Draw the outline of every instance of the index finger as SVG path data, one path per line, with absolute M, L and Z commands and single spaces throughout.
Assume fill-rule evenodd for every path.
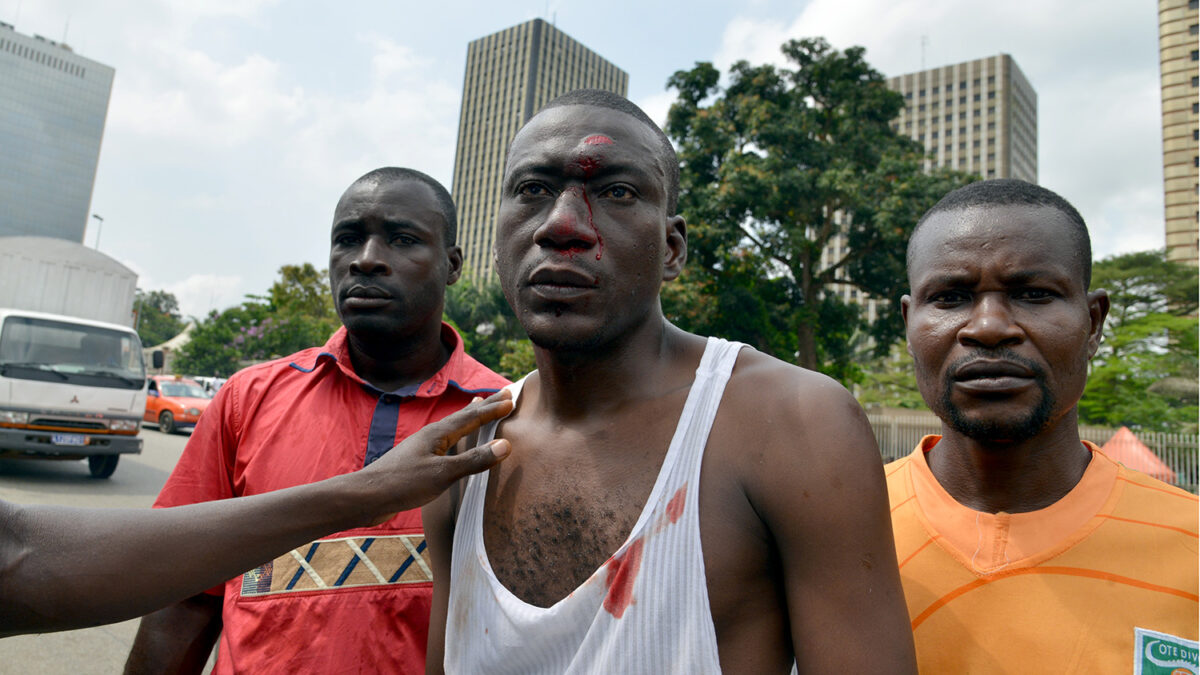
M 512 411 L 514 405 L 510 391 L 505 388 L 483 400 L 477 399 L 464 408 L 425 428 L 429 431 L 438 435 L 439 441 L 434 444 L 434 454 L 443 455 L 465 436 L 477 430 L 485 424 L 503 417 Z

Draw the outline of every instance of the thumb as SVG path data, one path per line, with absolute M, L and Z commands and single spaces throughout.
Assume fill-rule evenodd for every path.
M 496 439 L 486 444 L 475 447 L 465 452 L 445 456 L 440 459 L 449 465 L 449 472 L 454 480 L 486 470 L 497 464 L 511 453 L 511 443 L 505 439 Z

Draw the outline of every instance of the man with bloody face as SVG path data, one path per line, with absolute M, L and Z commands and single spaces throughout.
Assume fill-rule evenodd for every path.
M 514 387 L 514 413 L 483 430 L 480 442 L 503 437 L 513 452 L 503 464 L 447 493 L 423 511 L 436 577 L 429 655 L 430 672 L 482 673 L 704 672 L 787 673 L 795 660 L 801 672 L 904 672 L 912 669 L 913 654 L 888 523 L 882 466 L 866 419 L 856 402 L 835 382 L 734 343 L 685 333 L 664 319 L 658 298 L 661 284 L 678 276 L 686 259 L 686 225 L 676 211 L 679 166 L 666 136 L 640 109 L 617 95 L 585 89 L 551 102 L 516 135 L 507 158 L 494 252 L 503 290 L 534 345 L 538 368 Z
M 1191 654 L 1191 672 L 1196 672 L 1197 604 L 1197 497 L 1119 465 L 1078 436 L 1077 404 L 1085 388 L 1088 362 L 1098 348 L 1110 302 L 1104 290 L 1090 291 L 1091 251 L 1087 229 L 1077 210 L 1055 193 L 1020 180 L 977 182 L 949 194 L 923 217 L 910 240 L 907 263 L 910 293 L 901 300 L 908 341 L 922 398 L 942 420 L 942 435 L 925 437 L 911 455 L 886 467 L 898 557 L 922 672 L 1129 672 L 1157 672 L 1169 659 L 1154 661 L 1156 647 Z

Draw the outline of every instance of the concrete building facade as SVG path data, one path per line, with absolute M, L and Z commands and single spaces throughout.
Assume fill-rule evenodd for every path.
M 1197 147 L 1200 142 L 1200 43 L 1200 24 L 1197 0 L 1158 0 L 1161 80 L 1165 224 L 1165 240 L 1168 259 L 1195 265 L 1198 261 L 1198 223 L 1200 219 L 1200 152 Z
M 37 35 L 29 36 L 18 33 L 11 24 L 0 22 L 0 236 L 50 236 L 83 243 L 115 69 L 75 54 L 69 47 Z
M 580 88 L 599 88 L 626 96 L 628 85 L 628 74 L 544 20 L 536 19 L 472 41 L 468 47 L 452 186 L 459 217 L 459 241 L 464 251 L 464 266 L 472 280 L 486 280 L 493 272 L 492 252 L 504 162 L 509 143 L 523 124 L 546 103 L 563 93 Z
M 892 129 L 921 143 L 929 155 L 926 168 L 945 167 L 978 174 L 984 178 L 1014 178 L 1037 183 L 1037 97 L 1035 91 L 1010 55 L 998 55 L 893 77 L 888 80 L 889 87 L 905 96 L 906 106 Z

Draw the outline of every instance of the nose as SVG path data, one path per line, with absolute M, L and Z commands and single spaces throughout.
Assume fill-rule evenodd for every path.
M 598 244 L 599 236 L 592 219 L 591 206 L 584 189 L 572 186 L 565 189 L 558 196 L 548 216 L 535 232 L 535 242 L 540 246 L 565 251 L 585 251 Z
M 357 250 L 350 264 L 350 270 L 351 274 L 370 275 L 386 275 L 391 272 L 386 255 L 388 244 L 381 236 L 367 236 Z
M 1006 294 L 983 293 L 978 295 L 965 324 L 960 329 L 958 335 L 961 344 L 989 348 L 995 348 L 1020 344 L 1024 339 L 1024 331 L 1015 320 Z

